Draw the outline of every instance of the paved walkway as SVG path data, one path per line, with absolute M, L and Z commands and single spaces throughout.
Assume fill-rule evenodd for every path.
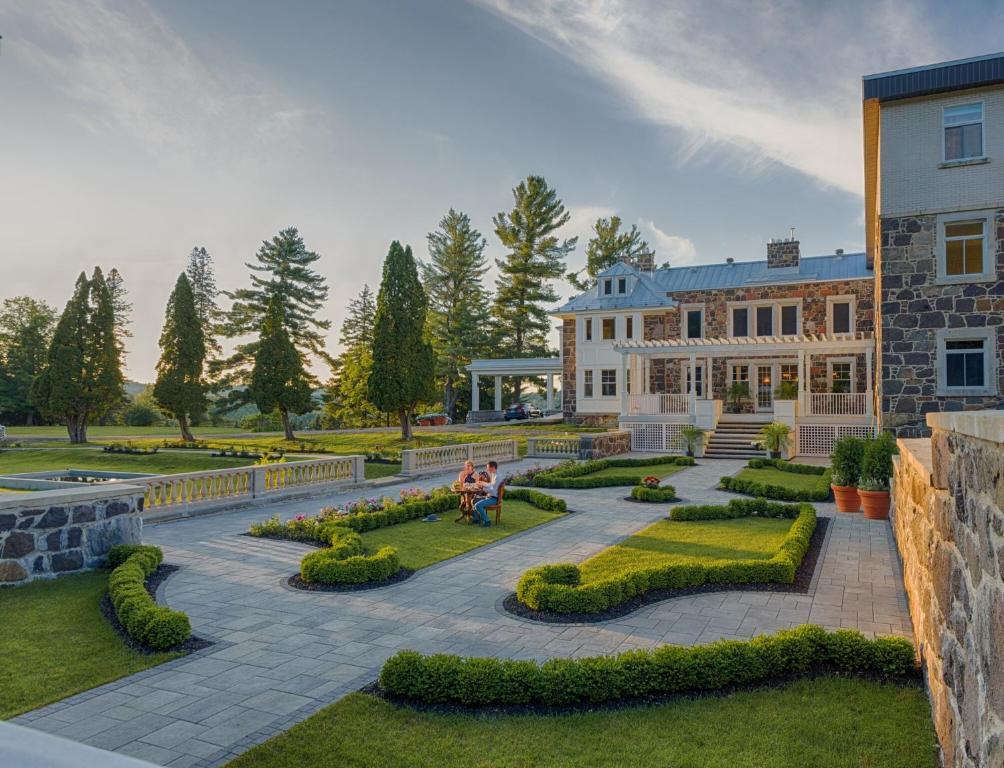
M 402 584 L 354 594 L 308 593 L 290 590 L 284 583 L 306 550 L 303 545 L 237 536 L 272 511 L 260 509 L 162 524 L 146 529 L 147 540 L 164 548 L 167 561 L 183 567 L 162 586 L 161 599 L 190 615 L 195 633 L 218 641 L 214 647 L 21 716 L 16 722 L 169 766 L 216 766 L 305 718 L 316 710 L 374 680 L 382 663 L 399 649 L 539 659 L 607 653 L 668 643 L 695 644 L 722 638 L 744 638 L 807 622 L 911 636 L 907 606 L 889 524 L 835 513 L 831 504 L 817 504 L 820 513 L 833 518 L 810 594 L 725 592 L 686 597 L 651 605 L 618 620 L 593 625 L 548 625 L 521 620 L 501 612 L 498 605 L 527 567 L 546 562 L 579 561 L 666 515 L 664 506 L 624 502 L 624 487 L 558 492 L 576 513 L 427 569 Z M 716 502 L 735 497 L 713 489 L 722 475 L 735 473 L 746 463 L 738 460 L 706 460 L 673 476 L 671 481 L 685 501 Z M 283 516 L 315 512 L 320 506 L 359 496 L 357 492 L 281 506 Z M 445 480 L 440 477 L 406 485 L 436 486 Z

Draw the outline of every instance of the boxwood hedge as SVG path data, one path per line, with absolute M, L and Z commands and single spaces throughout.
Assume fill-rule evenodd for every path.
M 796 474 L 815 475 L 823 475 L 829 472 L 829 468 L 822 466 L 811 465 L 794 463 L 781 459 L 754 458 L 749 460 L 747 466 L 752 469 L 756 469 L 773 468 L 782 471 Z
M 676 520 L 725 519 L 759 515 L 795 519 L 776 553 L 767 560 L 740 559 L 687 563 L 673 563 L 655 567 L 631 569 L 607 578 L 582 584 L 579 565 L 571 563 L 545 565 L 526 570 L 517 583 L 516 596 L 520 602 L 531 609 L 556 613 L 601 613 L 626 601 L 654 590 L 687 588 L 709 584 L 792 583 L 808 547 L 816 525 L 816 513 L 811 504 L 791 505 L 772 504 L 756 498 L 753 503 L 715 507 L 683 507 L 672 510 L 670 518 Z
M 615 702 L 634 698 L 707 691 L 824 671 L 877 675 L 889 678 L 916 677 L 918 668 L 913 644 L 901 637 L 879 637 L 871 641 L 855 630 L 843 629 L 830 633 L 812 624 L 744 641 L 724 640 L 697 646 L 668 646 L 624 652 L 618 655 L 549 660 L 545 662 L 423 654 L 404 650 L 387 660 L 378 676 L 381 687 L 389 694 L 418 703 L 475 706 L 529 706 L 552 707 Z
M 795 474 L 821 476 L 820 488 L 814 490 L 790 488 L 786 486 L 733 476 L 721 477 L 719 487 L 724 490 L 755 496 L 786 501 L 826 501 L 830 499 L 829 476 L 829 468 L 800 464 L 794 464 L 778 459 L 753 459 L 748 462 L 748 467 L 752 469 L 772 468 L 784 472 Z
M 670 485 L 663 485 L 653 488 L 642 485 L 637 485 L 631 490 L 630 497 L 637 501 L 657 503 L 655 502 L 671 502 L 677 500 L 675 487 Z
M 639 485 L 643 479 L 640 475 L 626 471 L 622 474 L 616 474 L 600 477 L 590 476 L 600 471 L 611 468 L 629 468 L 659 464 L 683 466 L 692 466 L 696 463 L 692 457 L 682 456 L 662 456 L 658 457 L 634 459 L 605 459 L 562 463 L 552 469 L 538 473 L 533 477 L 532 485 L 536 487 L 577 489 L 602 487 Z
M 150 648 L 157 650 L 168 649 L 189 639 L 191 635 L 190 623 L 186 614 L 157 604 L 147 591 L 145 585 L 145 579 L 156 570 L 162 561 L 162 552 L 158 547 L 138 545 L 118 545 L 109 550 L 108 565 L 114 569 L 109 577 L 109 596 L 119 622 L 132 639 Z

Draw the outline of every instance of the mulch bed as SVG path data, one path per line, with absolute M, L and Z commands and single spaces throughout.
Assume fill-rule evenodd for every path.
M 507 612 L 520 618 L 544 623 L 563 624 L 597 623 L 621 618 L 645 606 L 672 598 L 700 594 L 727 591 L 749 591 L 806 594 L 809 590 L 830 521 L 828 517 L 819 517 L 807 551 L 792 584 L 775 583 L 755 584 L 707 584 L 694 587 L 652 590 L 599 613 L 556 613 L 548 611 L 536 611 L 519 602 L 514 592 L 503 600 L 503 607 Z
M 184 642 L 167 649 L 153 649 L 137 641 L 130 636 L 119 621 L 112 604 L 107 590 L 101 599 L 100 606 L 101 612 L 129 648 L 135 652 L 147 655 L 176 652 L 189 653 L 202 650 L 213 646 L 214 642 L 198 637 L 194 635 Z M 144 585 L 148 593 L 156 600 L 156 590 L 169 576 L 179 570 L 179 566 L 166 564 L 161 564 L 156 571 L 147 578 Z
M 393 575 L 384 581 L 355 584 L 332 584 L 310 583 L 303 581 L 298 573 L 288 578 L 287 583 L 292 588 L 305 591 L 321 592 L 344 593 L 363 591 L 380 588 L 396 584 L 404 581 L 411 577 L 416 571 L 402 567 Z

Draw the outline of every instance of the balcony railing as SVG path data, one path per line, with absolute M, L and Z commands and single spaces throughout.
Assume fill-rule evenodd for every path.
M 809 414 L 816 416 L 862 416 L 866 415 L 868 393 L 809 393 Z
M 628 415 L 690 414 L 690 396 L 686 394 L 637 394 L 628 396 Z

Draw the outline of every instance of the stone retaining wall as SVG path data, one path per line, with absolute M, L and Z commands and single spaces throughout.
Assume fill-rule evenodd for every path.
M 92 569 L 103 565 L 110 547 L 122 543 L 141 543 L 143 496 L 142 488 L 118 484 L 109 487 L 3 494 L 14 498 L 0 498 L 0 583 L 20 583 L 64 573 Z
M 914 631 L 925 670 L 936 728 L 946 768 L 994 768 L 1004 765 L 1004 510 L 1004 412 L 983 412 L 968 414 L 928 414 L 928 426 L 934 430 L 931 439 L 901 439 L 894 480 L 893 528 L 903 561 L 905 583 Z
M 585 460 L 601 459 L 611 456 L 630 452 L 632 443 L 632 432 L 625 430 L 612 432 L 580 435 L 579 458 Z

